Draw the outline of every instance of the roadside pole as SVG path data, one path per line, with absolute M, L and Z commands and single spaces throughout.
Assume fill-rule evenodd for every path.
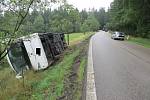
M 67 42 L 69 46 L 69 41 L 70 43 L 69 38 L 69 33 L 67 33 Z

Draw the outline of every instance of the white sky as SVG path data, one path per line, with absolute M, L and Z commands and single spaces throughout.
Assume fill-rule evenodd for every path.
M 110 5 L 110 3 L 114 0 L 67 0 L 69 4 L 71 4 L 75 6 L 73 7 L 77 7 L 80 11 L 85 8 L 85 9 L 89 10 L 87 9 L 92 8 L 98 9 L 103 7 L 107 10 Z

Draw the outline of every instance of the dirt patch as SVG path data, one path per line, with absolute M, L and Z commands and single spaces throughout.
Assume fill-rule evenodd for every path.
M 89 40 L 90 38 L 87 39 L 81 42 L 72 48 L 71 46 L 72 49 L 69 48 L 67 52 L 72 52 L 77 49 L 81 50 L 80 51 L 79 55 L 76 57 L 72 66 L 71 73 L 70 71 L 69 75 L 65 75 L 67 76 L 64 83 L 65 87 L 65 89 L 63 93 L 63 96 L 57 98 L 59 99 L 56 100 L 76 100 L 76 94 L 78 93 L 75 93 L 79 90 L 82 90 L 80 91 L 81 93 L 81 95 L 80 99 L 84 97 L 81 97 L 84 96 L 84 92 L 82 92 L 83 89 L 84 91 L 84 84 L 82 84 L 86 81 L 82 80 L 84 81 L 81 83 L 78 82 L 78 77 L 77 73 L 78 73 L 80 67 L 81 61 L 82 58 L 86 58 L 87 60 L 87 55 Z M 86 67 L 85 65 L 85 69 L 86 71 Z

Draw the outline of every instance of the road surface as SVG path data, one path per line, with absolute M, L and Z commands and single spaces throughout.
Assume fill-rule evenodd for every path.
M 135 43 L 129 43 L 125 41 L 121 41 L 113 40 L 111 39 L 109 34 L 104 32 L 100 31 L 92 37 L 93 63 L 95 75 L 96 92 L 97 96 L 97 100 L 150 100 L 150 49 L 142 47 L 142 46 L 134 44 Z

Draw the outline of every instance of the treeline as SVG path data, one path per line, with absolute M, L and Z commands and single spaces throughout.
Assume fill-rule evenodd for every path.
M 138 36 L 146 38 L 150 38 L 150 0 L 113 0 L 115 1 L 111 3 L 111 6 L 109 10 L 108 9 L 109 23 L 107 23 L 107 27 L 109 27 L 109 29 L 123 31 L 127 33 L 128 34 L 135 35 L 133 36 Z
M 105 14 L 106 14 L 104 9 L 103 8 L 98 10 L 92 9 L 89 11 L 84 10 L 80 11 L 76 8 L 71 5 L 68 4 L 66 0 L 3 0 L 1 1 L 0 2 L 0 62 L 7 54 L 6 50 L 15 39 L 29 34 L 36 33 L 53 32 L 68 33 L 81 32 L 96 31 L 101 28 L 106 23 Z M 55 9 L 51 9 L 52 4 L 57 5 L 62 5 Z
M 104 9 L 102 8 L 98 10 L 92 9 L 89 11 L 84 10 L 80 11 L 76 8 L 75 9 L 72 5 L 66 4 L 64 4 L 64 5 L 57 8 L 58 9 L 51 10 L 50 8 L 48 9 L 39 9 L 33 8 L 32 10 L 25 19 L 17 33 L 17 37 L 20 36 L 37 32 L 60 32 L 67 33 L 80 32 L 97 31 L 97 30 L 102 28 L 105 24 L 107 19 L 106 20 L 105 14 L 106 14 Z M 1 12 L 0 17 L 0 22 L 3 24 L 0 24 L 0 30 L 7 30 L 9 33 L 12 32 L 18 19 L 14 12 L 10 11 L 5 11 L 3 15 Z

